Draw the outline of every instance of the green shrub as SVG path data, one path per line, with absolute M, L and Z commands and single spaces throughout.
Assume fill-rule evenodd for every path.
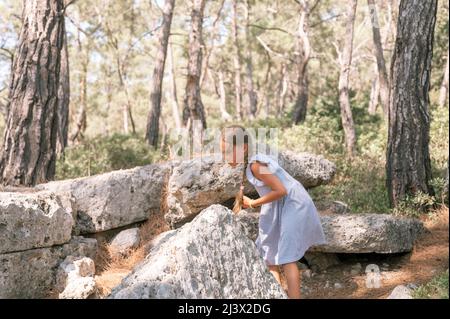
M 67 148 L 63 156 L 58 159 L 56 167 L 56 179 L 62 179 L 73 178 L 92 175 L 120 169 L 125 169 L 148 164 L 155 162 L 163 158 L 159 151 L 155 151 L 146 143 L 144 139 L 133 135 L 113 134 L 112 136 L 106 137 L 97 137 L 89 140 L 85 140 L 82 144 Z

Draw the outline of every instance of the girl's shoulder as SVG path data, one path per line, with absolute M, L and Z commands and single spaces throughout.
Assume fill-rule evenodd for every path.
M 263 183 L 254 176 L 252 169 L 257 169 L 257 166 L 251 165 L 255 163 L 262 164 L 263 164 L 268 167 L 269 171 L 273 174 L 277 172 L 280 168 L 278 161 L 274 158 L 268 155 L 264 154 L 256 154 L 252 156 L 251 156 L 248 162 L 248 165 L 246 169 L 246 174 L 249 181 L 253 184 L 257 186 L 264 186 L 264 183 Z

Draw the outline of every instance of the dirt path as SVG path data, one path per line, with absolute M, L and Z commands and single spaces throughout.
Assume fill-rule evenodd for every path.
M 436 275 L 448 269 L 449 261 L 449 238 L 448 207 L 438 211 L 434 216 L 423 219 L 427 231 L 418 238 L 414 249 L 411 253 L 399 255 L 363 255 L 359 256 L 355 255 L 345 258 L 341 258 L 342 264 L 307 278 L 303 275 L 302 287 L 304 299 L 319 298 L 328 298 L 345 299 L 349 298 L 374 299 L 385 299 L 397 285 L 412 283 L 418 285 L 426 283 Z M 381 270 L 381 288 L 366 288 L 366 277 L 364 271 L 368 264 L 377 264 Z M 359 263 L 361 267 L 359 274 L 351 274 L 352 267 Z

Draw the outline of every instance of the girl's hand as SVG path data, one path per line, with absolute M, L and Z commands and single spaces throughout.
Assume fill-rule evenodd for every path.
M 251 203 L 253 200 L 246 196 L 243 196 L 243 208 L 249 208 Z

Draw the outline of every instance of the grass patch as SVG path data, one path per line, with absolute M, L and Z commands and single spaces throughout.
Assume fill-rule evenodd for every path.
M 416 299 L 449 299 L 449 270 L 445 271 L 445 272 L 435 277 L 429 282 L 425 284 L 414 290 L 413 297 Z

